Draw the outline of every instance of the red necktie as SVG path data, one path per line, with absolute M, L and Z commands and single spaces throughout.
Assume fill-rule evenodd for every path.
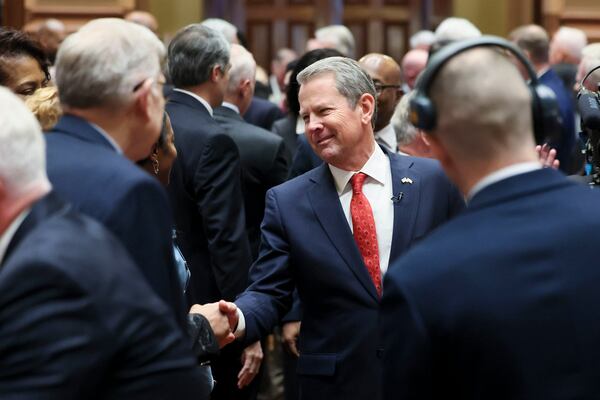
M 351 178 L 351 182 L 353 193 L 350 206 L 353 228 L 353 234 L 359 250 L 379 296 L 382 294 L 381 273 L 379 259 L 379 254 L 375 223 L 370 203 L 361 190 L 367 175 L 363 173 L 357 173 Z

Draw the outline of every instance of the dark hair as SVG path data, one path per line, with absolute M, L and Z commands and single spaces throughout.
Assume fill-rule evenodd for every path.
M 175 35 L 168 48 L 168 67 L 170 79 L 176 87 L 181 88 L 202 84 L 210 79 L 211 73 L 214 66 L 219 65 L 224 71 L 228 63 L 230 56 L 229 45 L 222 33 L 203 25 L 197 24 L 192 24 L 183 28 Z
M 38 63 L 46 78 L 46 80 L 50 80 L 49 67 L 49 62 L 44 51 L 39 43 L 23 32 L 7 28 L 0 28 L 0 58 L 27 56 L 34 58 Z M 0 68 L 0 84 L 5 85 L 8 79 L 10 73 L 2 68 Z
M 296 117 L 299 115 L 300 106 L 298 99 L 299 85 L 297 79 L 297 75 L 305 68 L 319 60 L 330 57 L 343 56 L 343 54 L 334 49 L 325 48 L 327 49 L 317 49 L 307 52 L 297 60 L 291 74 L 286 95 L 289 112 Z

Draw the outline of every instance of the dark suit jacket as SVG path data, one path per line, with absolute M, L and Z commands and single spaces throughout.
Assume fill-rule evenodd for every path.
M 282 139 L 273 133 L 248 123 L 244 121 L 240 115 L 232 109 L 221 106 L 214 109 L 214 117 L 224 130 L 234 141 L 240 153 L 242 172 L 242 189 L 244 197 L 246 220 L 246 230 L 248 235 L 253 261 L 257 257 L 260 240 L 260 227 L 264 214 L 266 191 L 272 187 L 284 182 L 288 172 L 288 165 L 285 156 L 285 147 Z
M 187 94 L 176 91 L 171 95 L 166 107 L 172 123 L 178 156 L 173 166 L 169 190 L 175 213 L 175 220 L 178 233 L 177 241 L 190 267 L 191 279 L 187 293 L 189 301 L 202 304 L 222 299 L 233 300 L 247 285 L 248 270 L 250 263 L 250 252 L 245 229 L 244 207 L 240 181 L 240 158 L 236 145 L 211 116 L 206 108 L 196 99 Z
M 554 399 L 597 398 L 600 390 L 600 302 L 598 256 L 598 233 L 600 229 L 599 194 L 570 181 L 556 171 L 545 169 L 512 177 L 488 186 L 475 195 L 464 213 L 439 229 L 395 263 L 385 278 L 381 315 L 384 350 L 384 399 Z
M 288 161 L 288 165 L 292 165 L 293 159 L 297 149 L 298 143 L 298 136 L 299 136 L 296 132 L 296 116 L 289 115 L 274 122 L 272 126 L 271 131 L 279 136 L 283 139 L 285 145 L 286 151 L 286 157 Z
M 254 96 L 249 107 L 243 116 L 245 121 L 261 128 L 268 130 L 270 130 L 274 122 L 284 117 L 285 115 L 279 107 L 273 103 L 267 100 Z
M 549 87 L 556 95 L 562 122 L 561 136 L 556 142 L 551 144 L 557 151 L 557 157 L 560 161 L 560 169 L 570 174 L 571 158 L 575 143 L 575 113 L 572 94 L 566 90 L 562 81 L 554 70 L 550 69 L 539 78 L 539 82 Z
M 301 135 L 297 135 L 297 149 L 293 159 L 289 174 L 289 180 L 311 170 L 322 164 L 323 162 L 313 150 L 307 140 L 306 136 L 303 134 Z
M 3 400 L 22 399 L 189 399 L 208 398 L 208 387 L 203 387 L 201 376 L 189 349 L 189 344 L 178 327 L 171 311 L 153 292 L 116 238 L 98 223 L 73 211 L 51 193 L 36 203 L 13 237 L 0 268 L 0 396 Z
M 292 301 L 292 291 L 296 286 L 304 309 L 299 344 L 300 355 L 297 366 L 301 399 L 355 400 L 378 399 L 381 350 L 377 347 L 377 325 L 379 298 L 359 252 L 341 206 L 329 167 L 324 165 L 270 190 L 267 197 L 260 256 L 251 269 L 251 286 L 235 301 L 246 318 L 246 339 L 250 342 L 267 334 L 289 308 Z M 394 261 L 415 242 L 463 208 L 462 198 L 446 178 L 436 161 L 390 154 L 390 158 L 394 193 L 404 192 L 402 200 L 396 203 L 394 209 L 394 226 L 390 262 Z M 413 184 L 401 184 L 402 177 L 412 178 Z
M 120 239 L 154 290 L 174 311 L 184 327 L 184 312 L 182 291 L 174 263 L 171 234 L 173 225 L 169 202 L 164 190 L 155 179 L 116 151 L 103 136 L 86 121 L 75 116 L 65 115 L 50 133 L 45 135 L 47 146 L 47 168 L 49 177 L 56 193 L 71 203 L 80 211 L 101 222 Z

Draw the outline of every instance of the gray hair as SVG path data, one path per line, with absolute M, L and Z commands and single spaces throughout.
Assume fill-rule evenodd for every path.
M 317 61 L 304 69 L 298 74 L 297 79 L 298 83 L 302 85 L 319 76 L 330 73 L 334 75 L 335 85 L 338 92 L 346 98 L 351 108 L 355 108 L 360 98 L 363 94 L 368 93 L 376 100 L 376 91 L 372 80 L 368 73 L 366 73 L 356 61 L 346 57 L 341 57 L 331 57 Z M 376 102 L 374 102 L 374 109 L 371 121 L 373 128 L 376 120 Z
M 559 47 L 569 54 L 569 56 L 577 60 L 580 60 L 582 56 L 582 51 L 587 44 L 587 37 L 584 31 L 576 28 L 568 27 L 561 27 L 554 35 L 552 39 L 554 45 Z
M 231 93 L 236 91 L 241 81 L 248 79 L 254 82 L 256 71 L 256 63 L 252 54 L 246 50 L 242 45 L 232 44 L 231 47 L 231 60 L 230 58 L 231 68 L 229 74 L 229 81 L 228 83 L 227 92 Z
M 472 23 L 468 19 L 454 17 L 450 17 L 441 22 L 435 31 L 435 43 L 443 45 L 452 42 L 468 39 L 479 37 L 481 36 L 481 31 Z
M 168 65 L 169 75 L 175 87 L 189 87 L 199 85 L 209 80 L 213 68 L 218 65 L 225 71 L 230 58 L 230 44 L 220 32 L 200 24 L 191 24 L 181 29 L 172 40 L 168 49 Z
M 412 49 L 422 46 L 428 47 L 432 45 L 436 40 L 435 35 L 432 31 L 426 30 L 421 30 L 411 36 L 409 41 L 411 50 Z
M 0 128 L 0 179 L 10 193 L 18 194 L 36 185 L 50 186 L 46 173 L 46 167 L 45 144 L 39 124 L 34 116 L 20 99 L 8 89 L 0 86 Z
M 355 58 L 355 40 L 351 31 L 345 25 L 329 25 L 316 30 L 315 35 L 316 39 L 322 42 L 327 42 L 332 44 L 336 50 L 340 51 L 344 55 L 351 58 Z
M 201 26 L 205 26 L 222 33 L 227 41 L 230 43 L 238 43 L 237 34 L 237 28 L 232 24 L 225 20 L 218 18 L 208 18 L 201 22 Z
M 158 77 L 165 57 L 165 49 L 163 44 L 150 30 L 142 26 L 116 18 L 104 18 L 90 21 L 77 32 L 69 36 L 60 46 L 56 62 L 56 81 L 61 102 L 64 106 L 84 109 L 99 106 L 120 107 L 132 99 L 135 86 L 145 79 Z
M 418 133 L 418 131 L 410 121 L 410 101 L 414 96 L 414 90 L 408 94 L 402 97 L 392 117 L 391 122 L 396 134 L 398 145 L 403 146 L 408 145 L 415 140 Z

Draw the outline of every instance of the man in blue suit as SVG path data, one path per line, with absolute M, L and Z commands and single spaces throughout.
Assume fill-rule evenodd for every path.
M 550 146 L 557 149 L 557 158 L 560 162 L 560 169 L 566 173 L 573 173 L 580 169 L 580 166 L 573 166 L 571 161 L 575 148 L 575 114 L 573 98 L 573 94 L 566 89 L 560 77 L 551 67 L 549 60 L 549 55 L 550 41 L 547 33 L 541 26 L 535 25 L 528 25 L 515 29 L 510 35 L 511 39 L 524 53 L 532 64 L 538 75 L 539 81 L 550 88 L 556 96 L 558 103 L 561 119 L 561 126 L 560 137 L 554 139 Z
M 414 243 L 462 209 L 462 198 L 447 179 L 436 161 L 387 154 L 376 144 L 373 133 L 375 105 L 375 89 L 372 81 L 354 60 L 341 57 L 332 57 L 314 63 L 299 75 L 301 115 L 305 122 L 307 138 L 315 151 L 325 162 L 322 166 L 268 191 L 259 258 L 251 269 L 249 287 L 237 300 L 240 319 L 236 333 L 251 342 L 267 334 L 291 307 L 293 289 L 297 288 L 303 309 L 299 342 L 298 376 L 301 399 L 355 400 L 378 399 L 380 391 L 379 378 L 382 352 L 377 340 L 377 323 L 381 286 L 381 275 L 386 273 L 387 267 Z
M 0 198 L 0 398 L 5 400 L 18 399 L 207 399 L 210 392 L 210 383 L 197 366 L 186 339 L 177 325 L 172 312 L 152 291 L 118 240 L 99 223 L 78 213 L 53 193 L 45 171 L 44 140 L 38 123 L 22 102 L 5 88 L 0 88 Z
M 433 233 L 392 265 L 384 283 L 385 289 L 381 307 L 381 331 L 384 347 L 384 399 L 545 399 L 596 398 L 600 392 L 600 292 L 600 270 L 597 266 L 600 224 L 599 195 L 584 187 L 580 187 L 552 169 L 542 169 L 534 149 L 530 91 L 509 58 L 494 49 L 478 47 L 455 55 L 443 64 L 434 57 L 431 64 L 442 65 L 428 89 L 418 88 L 422 95 L 427 95 L 435 107 L 437 122 L 427 135 L 433 152 L 449 176 L 469 199 L 466 211 Z
M 198 356 L 205 357 L 219 351 L 209 323 L 220 342 L 224 342 L 230 335 L 221 328 L 226 317 L 220 314 L 216 304 L 197 310 L 209 320 L 197 316 L 185 318 L 183 295 L 174 263 L 171 234 L 173 225 L 169 202 L 164 189 L 151 177 L 132 162 L 147 157 L 160 132 L 165 103 L 160 86 L 164 81 L 160 66 L 165 54 L 164 46 L 147 28 L 117 19 L 98 19 L 87 24 L 64 41 L 56 58 L 56 79 L 64 115 L 53 130 L 46 137 L 48 174 L 56 192 L 82 212 L 101 222 L 120 239 L 152 289 L 167 304 L 182 327 L 190 326 Z

